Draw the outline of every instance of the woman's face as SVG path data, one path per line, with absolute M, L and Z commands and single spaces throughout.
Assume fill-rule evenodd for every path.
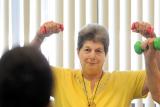
M 106 57 L 103 44 L 100 42 L 96 42 L 89 40 L 87 41 L 85 41 L 82 48 L 78 51 L 78 53 L 80 61 L 82 68 L 83 71 L 87 72 L 92 74 L 95 73 L 102 71 L 102 69 L 104 62 L 106 58 Z

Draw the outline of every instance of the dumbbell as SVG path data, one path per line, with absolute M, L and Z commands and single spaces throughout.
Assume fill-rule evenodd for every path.
M 137 54 L 141 54 L 144 50 L 145 49 L 142 49 L 141 45 L 142 45 L 141 41 L 137 41 L 134 46 L 134 49 Z M 155 36 L 153 27 L 149 26 L 146 28 L 146 31 L 148 35 L 149 36 L 145 38 L 154 38 Z M 155 38 L 153 42 L 153 46 L 156 50 L 160 50 L 160 36 L 159 38 Z M 138 24 L 140 23 L 138 22 L 134 22 L 132 25 L 131 29 L 133 30 L 137 30 L 137 32 L 139 32 L 137 29 L 137 26 L 140 26 Z
M 149 25 L 146 29 L 146 31 L 148 35 L 148 36 L 145 37 L 147 38 L 151 38 L 155 37 L 154 30 L 154 28 L 150 26 Z M 140 23 L 138 22 L 134 22 L 131 27 L 131 30 L 136 30 L 138 34 L 140 32 L 137 30 L 137 26 L 140 26 L 138 24 Z
M 144 49 L 142 49 L 141 45 L 142 47 L 142 42 L 141 41 L 137 41 L 134 46 L 134 49 L 137 54 L 142 54 L 143 51 L 144 53 Z M 160 37 L 156 38 L 155 38 L 153 42 L 153 46 L 156 50 L 160 51 Z
M 40 31 L 42 34 L 46 34 L 48 31 L 48 30 L 44 24 L 40 29 Z M 60 26 L 59 27 L 58 30 L 59 28 L 61 32 L 62 30 L 63 32 L 64 28 L 63 24 L 55 23 Z M 48 23 L 52 23 L 54 21 L 49 21 L 51 22 L 46 22 Z

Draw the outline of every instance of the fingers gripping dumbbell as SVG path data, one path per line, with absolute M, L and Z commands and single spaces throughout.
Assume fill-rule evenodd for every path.
M 137 54 L 142 54 L 144 51 L 144 49 L 142 49 L 142 42 L 141 41 L 137 41 L 134 46 L 134 49 Z M 160 37 L 156 38 L 155 38 L 153 42 L 153 46 L 155 49 L 160 51 Z
M 50 21 L 45 23 L 40 27 L 40 31 L 38 31 L 42 34 L 53 33 L 54 32 L 63 31 L 64 29 L 63 24 L 56 23 L 52 21 Z
M 142 26 L 142 25 L 140 25 L 142 23 L 136 22 L 132 24 L 132 28 L 131 27 L 132 31 L 135 31 L 135 32 L 140 33 L 141 32 L 141 34 L 146 34 L 146 35 L 142 35 L 145 36 L 146 38 L 154 38 L 154 41 L 153 41 L 153 46 L 156 50 L 160 50 L 160 37 L 159 38 L 154 38 L 155 36 L 153 27 L 149 26 L 146 27 L 146 25 L 144 25 Z M 142 44 L 141 41 L 138 41 L 135 43 L 135 45 L 134 45 L 134 49 L 137 54 L 141 54 L 145 49 L 142 49 Z M 142 27 L 145 27 L 145 29 L 143 28 Z M 139 26 L 141 26 L 140 28 Z M 148 35 L 147 37 L 146 35 Z
M 149 26 L 151 25 L 147 23 L 138 22 L 134 22 L 131 27 L 131 29 L 134 33 L 135 32 L 142 34 L 142 36 L 146 37 L 147 38 L 151 38 L 155 37 L 155 35 L 153 27 Z

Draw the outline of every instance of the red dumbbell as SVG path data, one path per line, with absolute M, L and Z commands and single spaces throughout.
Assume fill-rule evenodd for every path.
M 154 32 L 154 28 L 150 26 L 146 28 L 146 32 L 148 35 L 147 39 L 149 36 L 151 38 L 155 37 Z M 134 22 L 131 27 L 131 30 L 137 32 L 138 34 L 139 31 L 137 29 L 139 25 L 139 22 Z

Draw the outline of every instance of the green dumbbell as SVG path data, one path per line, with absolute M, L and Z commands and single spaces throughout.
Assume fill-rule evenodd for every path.
M 142 54 L 143 50 L 144 51 L 141 46 L 142 45 L 141 41 L 137 41 L 134 46 L 134 49 L 137 54 Z M 160 51 L 160 37 L 156 38 L 155 38 L 153 42 L 153 45 L 155 49 Z

